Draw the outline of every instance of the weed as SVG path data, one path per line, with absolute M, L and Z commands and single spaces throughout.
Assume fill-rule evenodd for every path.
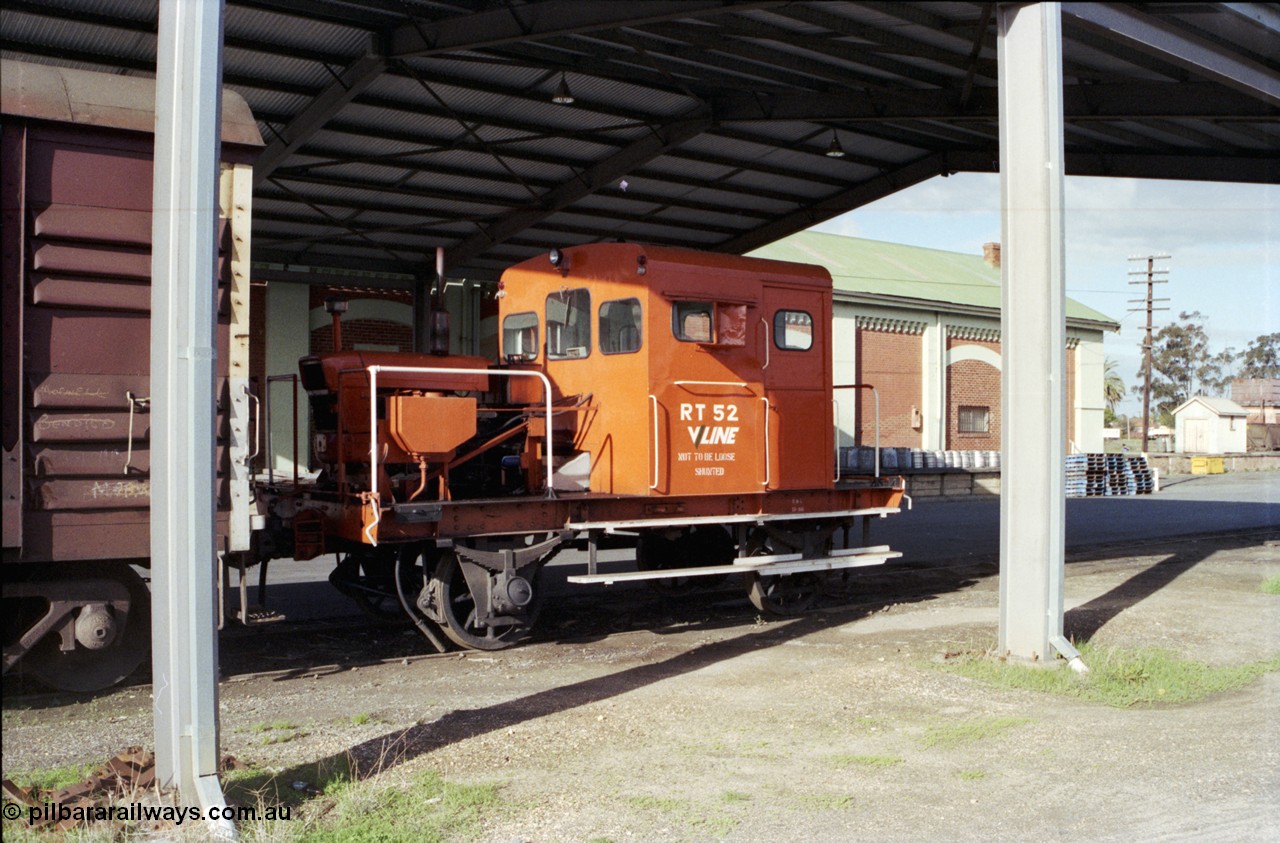
M 928 726 L 920 740 L 922 747 L 927 749 L 934 748 L 949 749 L 995 737 L 1014 727 L 1031 722 L 1028 718 L 1012 717 L 998 717 L 958 722 L 948 720 Z
M 365 783 L 345 782 L 338 784 L 317 817 L 308 822 L 303 837 L 310 843 L 374 843 L 378 841 L 413 840 L 425 843 L 470 839 L 478 836 L 484 816 L 499 805 L 498 788 L 493 784 L 457 784 L 446 782 L 436 772 L 428 771 L 415 777 L 408 787 L 385 786 L 379 787 Z
M 951 660 L 943 666 L 946 670 L 1002 687 L 1034 690 L 1071 696 L 1120 708 L 1159 703 L 1191 703 L 1212 695 L 1240 689 L 1265 673 L 1280 670 L 1280 655 L 1243 665 L 1217 667 L 1179 657 L 1159 649 L 1104 649 L 1085 644 L 1080 647 L 1082 658 L 1091 671 L 1082 675 L 1063 669 L 1056 670 L 1001 661 L 975 655 Z
M 1261 592 L 1271 595 L 1280 595 L 1280 573 L 1269 577 L 1264 581 L 1261 587 Z
M 90 763 L 74 764 L 13 774 L 10 778 L 18 785 L 25 788 L 33 788 L 46 791 L 55 791 L 84 781 L 99 764 L 91 762 Z
M 736 791 L 725 791 L 721 797 L 722 801 L 729 803 L 738 803 L 750 801 L 753 797 L 749 794 Z
M 845 794 L 811 794 L 800 797 L 800 800 L 805 807 L 815 811 L 846 810 L 854 807 L 854 796 Z
M 669 812 L 683 811 L 690 806 L 683 800 L 645 795 L 627 797 L 627 802 L 635 808 L 646 810 L 655 810 Z
M 957 770 L 954 776 L 963 781 L 977 781 L 985 779 L 988 775 L 986 771 L 979 769 L 967 769 L 965 770 Z
M 842 754 L 832 757 L 833 763 L 839 767 L 860 766 L 874 768 L 888 768 L 903 763 L 904 759 L 894 756 L 863 755 L 855 754 Z
M 350 723 L 355 726 L 361 726 L 369 724 L 373 721 L 372 714 L 361 712 L 351 716 Z

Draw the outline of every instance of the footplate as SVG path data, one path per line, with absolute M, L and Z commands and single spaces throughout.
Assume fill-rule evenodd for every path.
M 732 564 L 698 567 L 666 568 L 655 570 L 573 575 L 567 577 L 568 582 L 580 584 L 611 584 L 618 582 L 749 573 L 773 576 L 844 569 L 878 565 L 902 556 L 901 552 L 893 551 L 886 545 L 835 550 L 829 556 L 806 559 L 799 553 L 764 555 L 737 558 Z

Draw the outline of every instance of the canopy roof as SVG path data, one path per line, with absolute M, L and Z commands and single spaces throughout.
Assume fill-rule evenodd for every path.
M 547 248 L 618 238 L 741 254 L 930 177 L 961 171 L 994 171 L 998 160 L 994 3 L 782 2 L 778 0 L 505 0 L 226 0 L 224 82 L 248 102 L 266 144 L 256 166 L 253 235 L 256 262 L 431 276 L 440 246 L 451 276 L 495 279 L 502 269 Z M 1065 4 L 1063 8 L 1066 166 L 1072 174 L 1266 182 L 1280 182 L 1280 15 L 1267 3 Z M 155 73 L 156 0 L 7 0 L 0 9 L 0 56 L 142 77 Z

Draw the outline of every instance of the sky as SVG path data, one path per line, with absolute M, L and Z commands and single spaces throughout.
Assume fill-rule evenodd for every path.
M 1145 298 L 1145 286 L 1129 286 L 1127 273 L 1146 269 L 1145 261 L 1128 261 L 1129 257 L 1162 254 L 1173 256 L 1156 265 L 1169 270 L 1166 284 L 1156 286 L 1156 297 L 1169 297 L 1168 311 L 1154 313 L 1154 328 L 1173 322 L 1181 311 L 1199 311 L 1214 354 L 1229 346 L 1240 352 L 1257 336 L 1280 331 L 1280 186 L 1082 177 L 1066 178 L 1065 252 L 1067 296 L 1107 315 L 1122 326 L 1119 333 L 1105 336 L 1105 356 L 1115 360 L 1127 390 L 1139 382 L 1145 307 L 1127 300 Z M 983 243 L 1000 241 L 999 175 L 961 173 L 946 178 L 938 177 L 816 226 L 815 230 L 871 239 L 980 255 Z M 1141 413 L 1141 399 L 1127 396 L 1118 412 Z

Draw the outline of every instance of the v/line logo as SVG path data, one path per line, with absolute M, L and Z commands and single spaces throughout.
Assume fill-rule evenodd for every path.
M 687 426 L 688 433 L 695 448 L 705 445 L 723 444 L 728 445 L 736 444 L 736 437 L 740 428 L 736 426 L 717 426 L 708 425 L 704 426 Z

